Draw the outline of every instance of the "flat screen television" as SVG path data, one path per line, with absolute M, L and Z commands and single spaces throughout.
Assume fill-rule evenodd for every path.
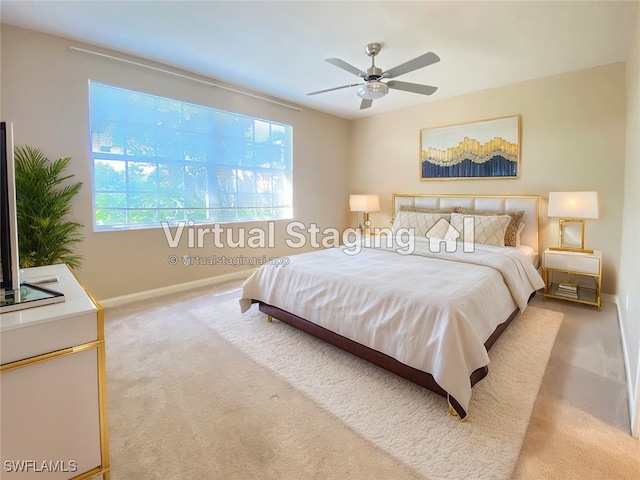
M 13 152 L 13 134 L 11 125 L 0 121 L 0 312 L 4 313 L 21 309 L 65 301 L 64 294 L 31 282 L 21 282 L 19 265 L 18 232 L 16 201 L 15 167 Z
M 0 281 L 0 287 L 5 290 L 16 290 L 20 283 L 19 278 L 17 232 L 16 206 L 12 131 L 11 126 L 4 122 L 0 122 L 0 254 L 1 260 Z

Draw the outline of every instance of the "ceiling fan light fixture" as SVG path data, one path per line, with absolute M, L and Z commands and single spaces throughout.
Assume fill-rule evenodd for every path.
M 379 81 L 375 80 L 371 80 L 362 85 L 358 90 L 357 93 L 361 98 L 368 100 L 373 100 L 381 98 L 388 93 L 388 89 L 387 85 Z

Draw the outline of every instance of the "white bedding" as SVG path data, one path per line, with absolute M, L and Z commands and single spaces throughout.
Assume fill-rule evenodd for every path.
M 521 250 L 523 254 L 527 257 L 534 267 L 537 267 L 539 264 L 539 257 L 537 253 L 532 247 L 524 245 L 520 245 L 520 246 L 514 248 Z
M 530 260 L 520 249 L 477 245 L 473 253 L 464 252 L 458 247 L 454 253 L 433 253 L 429 248 L 428 240 L 416 239 L 415 250 L 412 255 L 400 255 L 392 248 L 366 248 L 356 255 L 346 255 L 339 247 L 292 256 L 287 266 L 265 265 L 251 275 L 244 284 L 240 306 L 244 313 L 254 299 L 275 306 L 357 342 L 384 353 L 407 365 L 432 374 L 437 383 L 467 411 L 471 396 L 470 375 L 477 369 L 489 364 L 489 357 L 483 344 L 499 324 L 504 322 L 517 307 L 524 311 L 531 293 L 543 287 L 543 282 Z

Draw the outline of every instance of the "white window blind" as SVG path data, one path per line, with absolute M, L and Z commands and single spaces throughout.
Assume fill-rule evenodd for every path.
M 196 223 L 211 223 L 292 218 L 292 126 L 98 83 L 89 82 L 91 156 L 93 175 L 94 230 L 107 230 L 161 226 L 162 222 L 192 221 Z

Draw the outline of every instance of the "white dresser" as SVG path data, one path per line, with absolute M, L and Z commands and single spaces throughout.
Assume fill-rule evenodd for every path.
M 110 478 L 106 407 L 106 393 L 104 323 L 102 308 L 88 295 L 65 264 L 25 269 L 20 279 L 27 282 L 32 278 L 57 277 L 60 281 L 42 286 L 65 293 L 65 302 L 0 314 L 0 404 L 1 466 L 0 477 L 4 480 L 21 479 L 82 479 L 100 476 L 106 480 Z

